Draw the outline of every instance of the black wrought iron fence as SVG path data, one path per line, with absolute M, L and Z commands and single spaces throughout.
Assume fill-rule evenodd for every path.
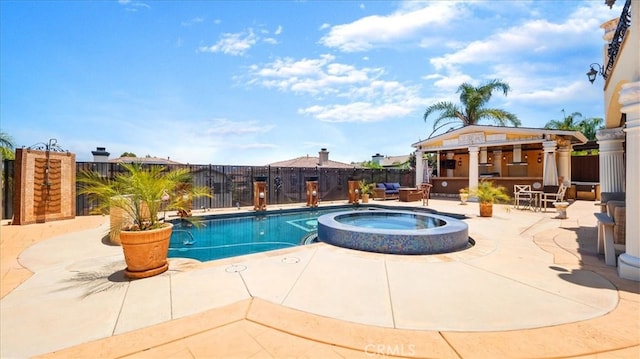
M 1 187 L 2 198 L 1 202 L 2 208 L 2 219 L 7 219 L 12 218 L 13 214 L 14 183 L 14 165 L 15 161 L 6 159 L 1 162 L 2 168 L 1 178 L 2 188 Z
M 346 200 L 348 195 L 348 183 L 350 179 L 364 180 L 368 182 L 398 182 L 404 186 L 415 187 L 415 174 L 414 170 L 394 169 L 368 169 L 302 168 L 255 166 L 210 165 L 167 165 L 167 170 L 186 168 L 192 173 L 193 185 L 210 187 L 213 198 L 198 198 L 191 204 L 194 209 L 211 209 L 253 205 L 253 186 L 255 177 L 266 177 L 267 185 L 267 203 L 273 205 L 306 202 L 306 180 L 311 177 L 317 177 L 319 190 L 318 197 L 320 201 L 331 201 Z M 3 180 L 3 198 L 4 218 L 12 218 L 13 188 L 10 184 L 13 178 L 13 161 L 4 161 Z M 76 165 L 78 173 L 82 170 L 90 170 L 99 172 L 106 178 L 112 178 L 124 169 L 116 163 L 78 162 Z M 90 215 L 95 205 L 87 196 L 76 195 L 76 215 Z

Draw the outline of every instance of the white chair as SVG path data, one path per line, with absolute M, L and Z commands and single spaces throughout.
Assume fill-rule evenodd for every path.
M 531 191 L 531 185 L 514 185 L 514 208 L 520 209 L 521 208 L 530 208 L 532 205 L 533 197 L 532 193 L 522 192 L 525 191 Z
M 547 208 L 547 203 L 562 202 L 567 188 L 564 184 L 562 184 L 558 187 L 558 191 L 555 193 L 546 193 L 542 194 L 541 203 L 541 207 L 543 204 L 544 208 L 545 213 Z

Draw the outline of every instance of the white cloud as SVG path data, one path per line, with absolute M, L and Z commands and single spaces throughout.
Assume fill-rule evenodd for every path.
M 328 122 L 374 122 L 387 120 L 391 118 L 395 118 L 405 116 L 412 112 L 415 109 L 404 106 L 399 103 L 391 103 L 375 104 L 367 102 L 353 102 L 348 104 L 338 104 L 323 106 L 316 105 L 297 111 L 301 114 L 310 115 L 321 121 Z
M 202 46 L 198 48 L 198 52 L 207 52 L 216 53 L 220 52 L 228 55 L 241 56 L 245 54 L 251 47 L 255 45 L 258 39 L 252 29 L 248 29 L 247 31 L 236 33 L 226 33 L 222 34 L 220 39 L 213 45 L 209 46 Z
M 267 132 L 274 128 L 274 125 L 259 123 L 256 121 L 247 121 L 243 122 L 239 121 L 232 121 L 225 119 L 215 119 L 201 125 L 206 129 L 203 132 L 209 135 L 223 136 L 236 135 L 243 135 Z
M 334 63 L 335 56 L 326 54 L 317 58 L 296 60 L 289 58 L 279 59 L 262 67 L 255 65 L 251 67 L 252 83 L 258 84 L 265 87 L 300 93 L 317 94 L 338 93 L 343 86 L 365 84 L 372 79 L 377 77 L 381 74 L 382 70 L 378 68 L 357 68 L 352 65 Z
M 432 65 L 438 70 L 454 65 L 487 62 L 502 62 L 507 61 L 506 56 L 524 58 L 538 53 L 547 54 L 558 51 L 564 51 L 597 41 L 591 36 L 584 36 L 594 32 L 608 15 L 602 15 L 602 11 L 595 11 L 590 7 L 580 7 L 562 23 L 556 23 L 546 19 L 532 19 L 505 29 L 498 29 L 496 33 L 485 39 L 473 41 L 461 47 L 458 41 L 448 45 L 460 50 L 442 56 L 431 59 Z M 588 5 L 593 6 L 590 2 Z
M 269 36 L 269 31 L 265 29 L 258 29 L 257 32 L 261 35 L 257 35 L 252 28 L 250 28 L 244 31 L 236 33 L 223 33 L 218 41 L 214 44 L 210 46 L 201 46 L 196 50 L 199 52 L 222 53 L 234 56 L 243 56 L 254 46 L 260 41 L 269 44 L 274 45 L 279 43 L 277 39 Z M 274 33 L 276 36 L 280 35 L 282 31 L 282 27 L 278 26 Z
M 335 56 L 326 54 L 317 58 L 296 60 L 289 58 L 279 59 L 263 66 L 252 65 L 249 84 L 312 96 L 316 105 L 297 110 L 299 114 L 308 115 L 321 121 L 332 122 L 363 122 L 380 121 L 405 116 L 426 102 L 418 96 L 419 86 L 408 86 L 398 81 L 383 80 L 384 72 L 383 68 L 357 67 L 353 65 L 336 62 Z
M 183 26 L 187 27 L 193 25 L 204 22 L 204 18 L 200 17 L 196 17 L 189 20 L 181 22 L 181 26 Z
M 385 16 L 375 15 L 361 18 L 351 23 L 333 26 L 327 35 L 320 39 L 320 43 L 327 47 L 336 48 L 345 52 L 365 51 L 375 47 L 386 46 L 392 46 L 399 42 L 411 40 L 420 35 L 420 31 L 435 25 L 446 23 L 457 16 L 459 12 L 455 11 L 456 2 L 437 1 L 420 8 L 402 9 L 390 15 Z
M 125 0 L 118 0 L 118 3 L 124 6 L 125 6 L 125 10 L 130 12 L 134 12 L 139 11 L 137 10 L 141 8 L 148 9 L 152 8 L 147 4 L 139 1 Z

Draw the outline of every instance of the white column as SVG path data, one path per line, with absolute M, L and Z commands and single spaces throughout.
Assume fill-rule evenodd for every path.
M 640 183 L 640 148 L 640 81 L 629 83 L 623 85 L 619 95 L 619 101 L 622 106 L 620 111 L 626 114 L 626 127 L 625 131 L 627 136 L 626 147 L 627 164 L 629 164 L 626 171 L 626 183 L 634 184 L 626 188 L 626 224 L 625 253 L 621 254 L 618 259 L 618 275 L 623 278 L 638 281 L 640 281 L 640 220 L 640 189 L 637 184 Z
M 558 176 L 563 178 L 563 183 L 568 186 L 572 185 L 571 184 L 571 157 L 572 146 L 570 140 L 563 140 L 558 142 L 560 146 L 558 149 Z
M 415 184 L 419 189 L 420 184 L 423 182 L 424 178 L 424 169 L 423 152 L 419 149 L 415 151 L 415 161 L 416 165 L 415 172 Z
M 601 192 L 625 192 L 625 175 L 624 156 L 623 143 L 625 140 L 625 135 L 622 128 L 607 129 L 599 130 L 596 135 L 599 147 L 599 164 L 600 188 Z
M 494 150 L 493 153 L 493 161 L 492 172 L 497 173 L 497 176 L 500 177 L 502 176 L 502 150 Z
M 468 147 L 469 153 L 469 189 L 477 188 L 478 184 L 479 171 L 478 170 L 478 163 L 479 147 L 475 146 Z
M 543 150 L 545 154 L 544 158 L 543 167 L 543 185 L 557 185 L 557 178 L 555 178 L 557 175 L 557 165 L 555 161 L 556 141 L 544 141 L 543 144 Z M 556 171 L 556 173 L 551 175 L 548 171 Z M 550 161 L 553 163 L 551 164 L 547 163 Z
M 453 160 L 455 155 L 454 152 L 447 152 L 446 155 L 446 159 L 449 160 Z M 452 169 L 447 169 L 446 172 L 446 177 L 453 177 L 454 173 L 454 170 Z

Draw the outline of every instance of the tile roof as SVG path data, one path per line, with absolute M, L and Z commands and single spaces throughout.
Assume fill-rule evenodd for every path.
M 360 167 L 360 164 L 349 164 L 336 161 L 329 160 L 325 161 L 322 166 L 319 166 L 319 157 L 304 156 L 296 158 L 282 161 L 275 162 L 268 164 L 269 166 L 280 167 L 301 167 L 310 168 L 314 167 L 333 168 L 349 168 Z
M 108 162 L 113 163 L 139 163 L 143 164 L 164 165 L 168 165 L 183 164 L 166 158 L 151 157 L 149 156 L 147 157 L 121 157 L 109 160 Z

